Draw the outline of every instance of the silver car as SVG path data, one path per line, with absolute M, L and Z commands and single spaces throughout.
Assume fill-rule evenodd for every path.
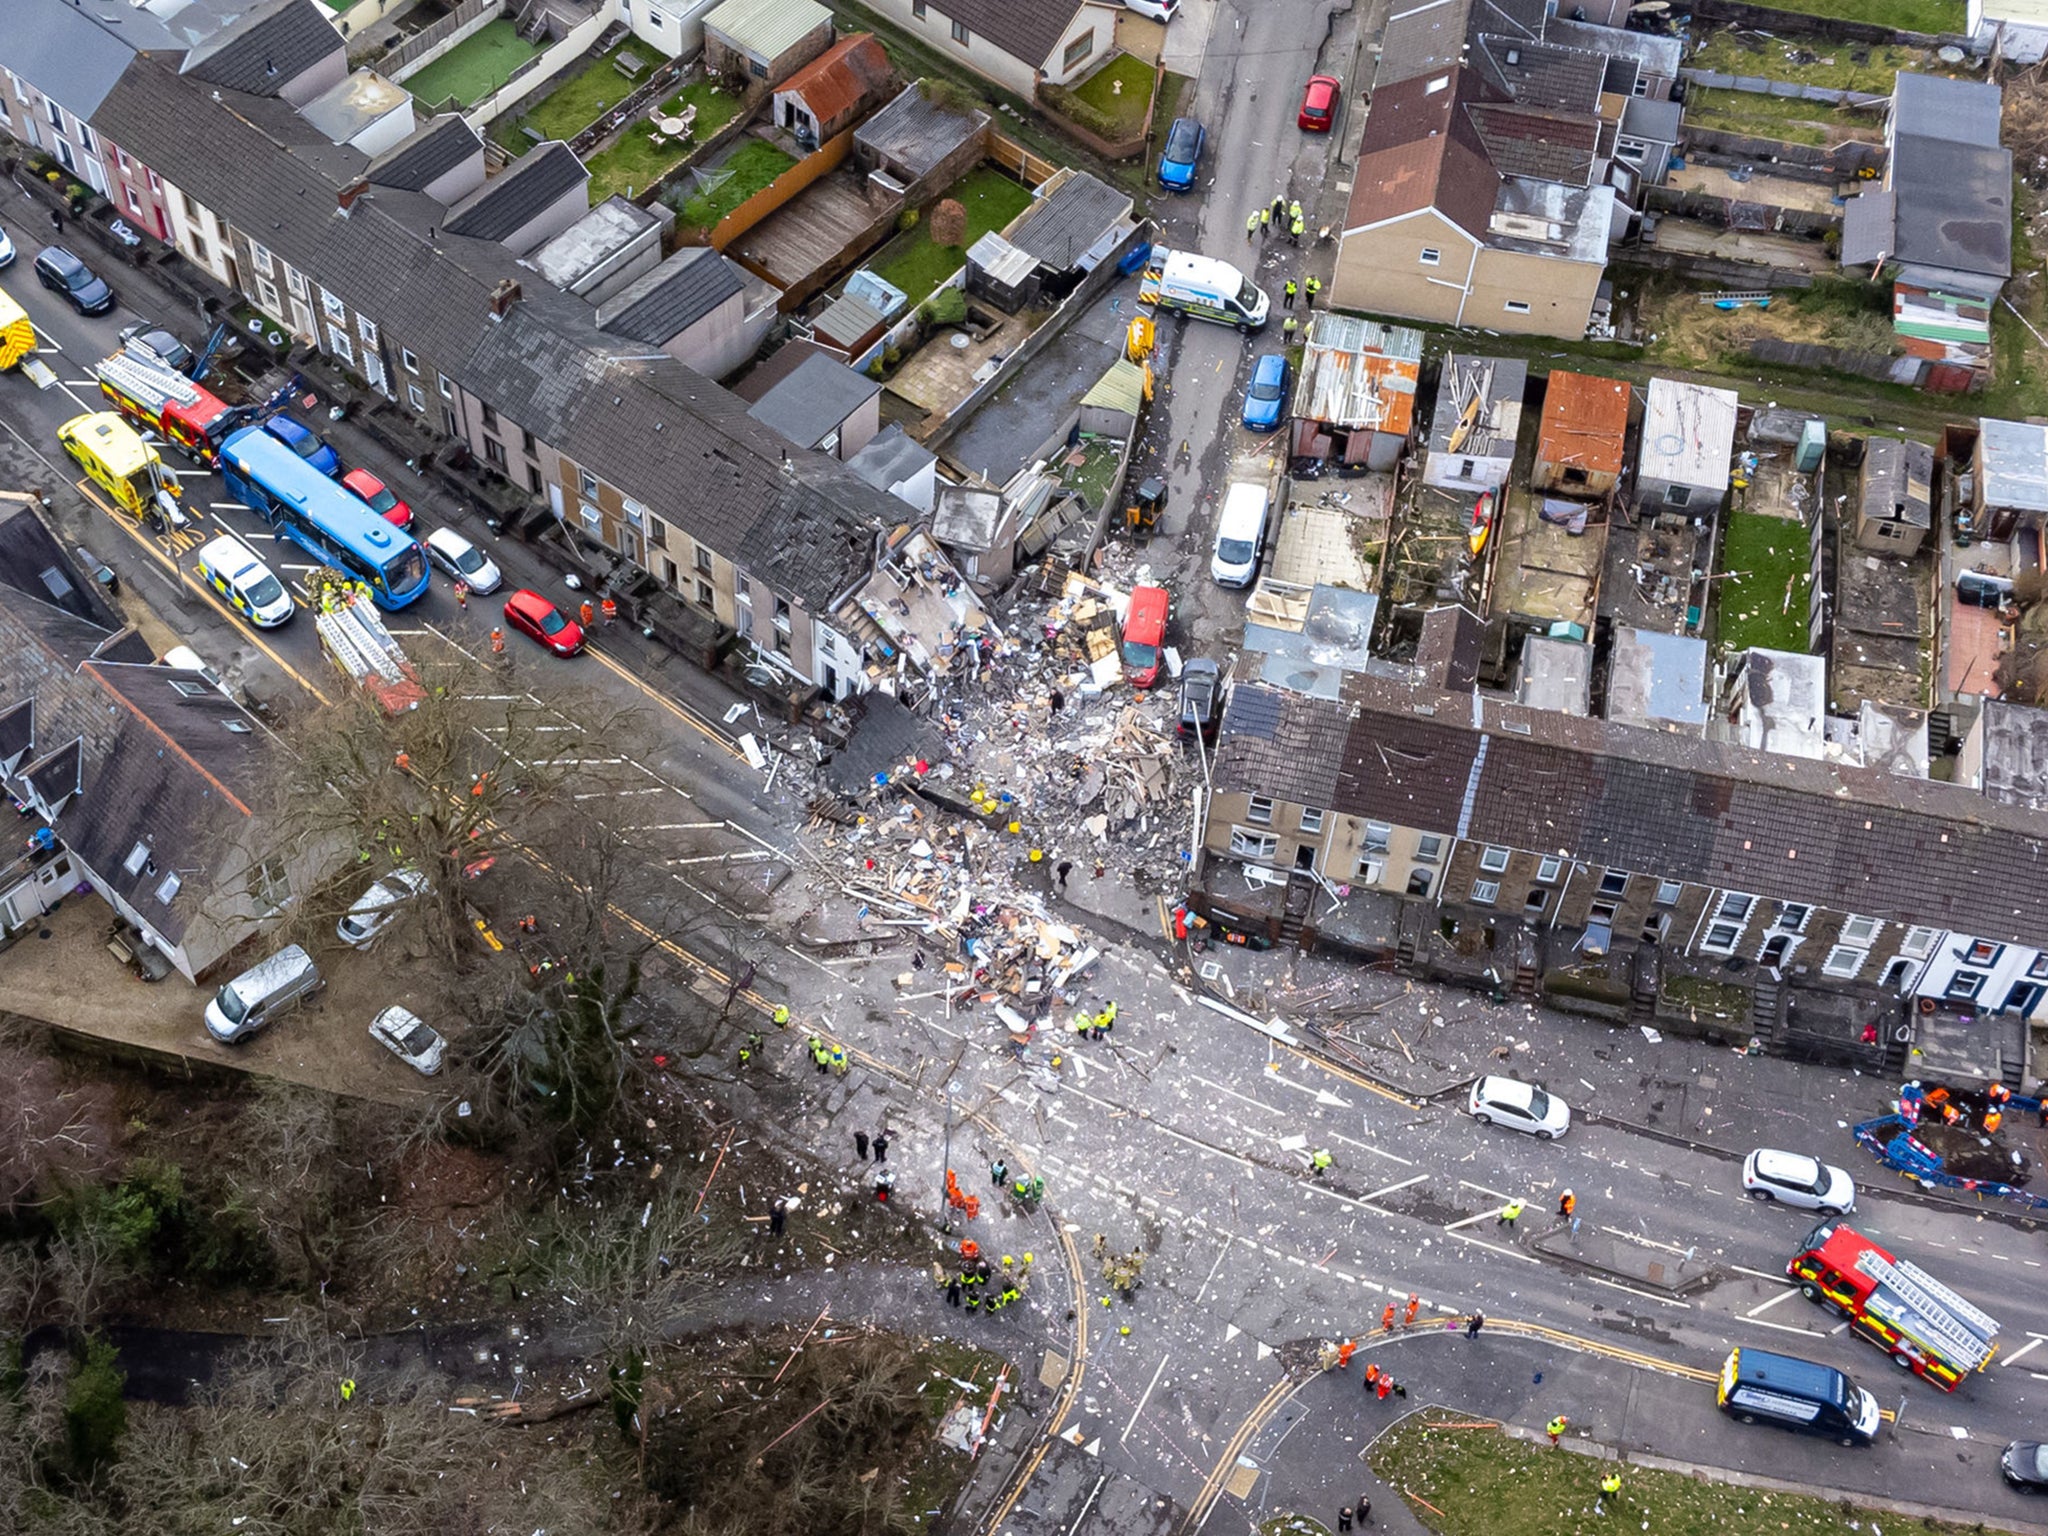
M 354 948 L 367 948 L 399 916 L 402 905 L 427 890 L 427 879 L 418 869 L 407 866 L 394 870 L 370 886 L 356 901 L 337 925 L 337 936 Z
M 1479 1124 L 1499 1124 L 1546 1141 L 1555 1139 L 1569 1131 L 1571 1112 L 1566 1102 L 1540 1087 L 1509 1077 L 1488 1075 L 1473 1083 L 1468 1099 L 1468 1111 Z
M 440 1034 L 402 1006 L 393 1005 L 383 1009 L 368 1026 L 371 1037 L 388 1048 L 403 1061 L 423 1075 L 431 1076 L 441 1071 L 447 1043 Z
M 1746 1195 L 1756 1201 L 1775 1201 L 1798 1208 L 1816 1210 L 1832 1216 L 1847 1214 L 1855 1208 L 1856 1187 L 1848 1172 L 1805 1155 L 1767 1148 L 1754 1150 L 1743 1163 L 1742 1182 Z
M 498 567 L 470 540 L 449 528 L 438 528 L 427 534 L 424 542 L 431 560 L 450 577 L 465 582 L 471 591 L 481 595 L 496 591 L 502 583 L 502 575 Z

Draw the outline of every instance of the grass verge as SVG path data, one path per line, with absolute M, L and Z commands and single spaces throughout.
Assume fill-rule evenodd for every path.
M 714 169 L 729 173 L 729 178 L 713 190 L 696 193 L 681 204 L 678 215 L 683 225 L 695 230 L 708 231 L 746 200 L 767 187 L 796 163 L 788 154 L 768 142 L 751 137 Z
M 1731 573 L 1718 581 L 1718 636 L 1724 650 L 1760 647 L 1803 654 L 1807 652 L 1809 570 L 1807 531 L 1798 521 L 1754 513 L 1734 512 L 1728 517 L 1723 548 L 1716 570 Z
M 1126 53 L 1115 57 L 1074 90 L 1073 95 L 1095 111 L 1112 129 L 1109 137 L 1120 140 L 1139 132 L 1150 104 L 1155 72 L 1152 66 L 1134 55 Z
M 1727 1536 L 1734 1532 L 1832 1534 L 1878 1526 L 1889 1536 L 1960 1536 L 1972 1527 L 1860 1510 L 1819 1496 L 1762 1491 L 1684 1474 L 1617 1464 L 1507 1438 L 1497 1430 L 1434 1428 L 1417 1417 L 1389 1432 L 1368 1458 L 1375 1472 L 1404 1497 L 1423 1527 L 1442 1536 L 1576 1536 L 1644 1529 L 1661 1536 Z M 1612 1469 L 1621 1472 L 1622 1491 L 1603 1513 L 1595 1515 L 1600 1480 Z M 1767 1433 L 1730 1429 L 1729 1433 Z
M 996 166 L 983 165 L 971 170 L 942 195 L 960 202 L 967 212 L 967 225 L 961 246 L 946 246 L 935 243 L 930 234 L 930 208 L 914 228 L 897 236 L 869 266 L 880 276 L 903 291 L 915 306 L 964 264 L 966 249 L 984 234 L 1004 227 L 1030 204 L 1031 193 Z
M 511 20 L 498 18 L 405 81 L 405 88 L 422 103 L 437 103 L 452 96 L 466 108 L 503 85 L 514 70 L 539 50 L 519 37 Z

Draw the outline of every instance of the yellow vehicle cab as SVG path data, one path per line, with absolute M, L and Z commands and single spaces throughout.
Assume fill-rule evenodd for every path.
M 0 291 L 0 372 L 11 370 L 37 349 L 37 339 L 32 325 L 25 311 L 5 291 Z
M 173 529 L 185 527 L 187 520 L 176 504 L 180 491 L 174 476 L 165 470 L 158 455 L 118 414 L 108 411 L 78 416 L 64 423 L 57 432 L 61 443 L 87 476 L 121 508 L 139 521 L 154 516 Z

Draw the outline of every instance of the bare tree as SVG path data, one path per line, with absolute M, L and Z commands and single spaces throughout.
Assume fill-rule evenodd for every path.
M 64 1186 L 97 1179 L 115 1166 L 120 1138 L 112 1094 L 104 1085 L 66 1088 L 55 1062 L 16 1039 L 0 1040 L 0 1213 L 46 1202 Z
M 229 1201 L 252 1216 L 264 1239 L 278 1277 L 295 1286 L 310 1287 L 330 1279 L 342 1246 L 336 1176 L 348 1150 L 343 1147 L 336 1100 L 330 1095 L 273 1078 L 259 1078 L 225 1145 L 226 1159 L 222 1172 Z

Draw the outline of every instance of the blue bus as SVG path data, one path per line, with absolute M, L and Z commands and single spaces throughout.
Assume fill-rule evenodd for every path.
M 320 562 L 366 584 L 375 603 L 385 609 L 401 609 L 425 594 L 431 581 L 424 548 L 260 426 L 234 432 L 221 446 L 220 466 L 230 495 Z

